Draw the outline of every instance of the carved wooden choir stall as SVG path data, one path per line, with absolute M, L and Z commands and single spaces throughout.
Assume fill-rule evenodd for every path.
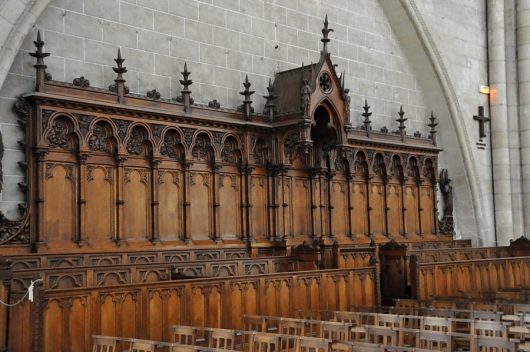
M 19 164 L 26 171 L 26 182 L 19 185 L 26 195 L 19 220 L 0 219 L 0 254 L 4 256 L 0 273 L 3 279 L 2 299 L 14 301 L 22 296 L 36 275 L 44 281 L 36 287 L 36 301 L 0 311 L 0 341 L 12 351 L 65 351 L 90 350 L 92 334 L 167 339 L 170 325 L 182 323 L 199 326 L 242 327 L 241 314 L 263 314 L 292 316 L 297 309 L 348 309 L 352 305 L 373 306 L 381 303 L 379 244 L 390 242 L 395 246 L 427 243 L 452 244 L 452 233 L 440 233 L 437 218 L 437 155 L 435 118 L 431 116 L 429 137 L 406 133 L 404 110 L 399 110 L 397 131 L 372 130 L 370 107 L 365 102 L 363 127 L 350 126 L 350 98 L 342 75 L 338 75 L 327 48 L 329 30 L 326 19 L 319 62 L 278 73 L 269 84 L 263 113 L 253 110 L 254 91 L 247 77 L 243 83 L 242 104 L 235 110 L 224 108 L 216 99 L 205 105 L 193 101 L 192 73 L 183 65 L 181 95 L 166 100 L 151 86 L 145 95 L 129 93 L 123 57 L 118 49 L 115 83 L 107 89 L 93 88 L 83 76 L 70 83 L 54 81 L 46 71 L 44 45 L 39 33 L 35 46 L 36 90 L 20 98 L 15 104 L 26 139 L 19 142 L 26 152 L 26 161 Z M 410 287 L 401 289 L 411 291 L 413 273 L 399 270 Z

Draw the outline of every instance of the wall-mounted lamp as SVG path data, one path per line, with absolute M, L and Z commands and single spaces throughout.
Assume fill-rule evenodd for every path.
M 486 94 L 486 95 L 490 94 L 490 87 L 488 86 L 480 86 L 479 90 L 481 94 Z

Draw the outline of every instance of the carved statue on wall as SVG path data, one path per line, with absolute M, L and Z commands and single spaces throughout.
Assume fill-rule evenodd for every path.
M 448 172 L 447 169 L 443 169 L 440 171 L 439 184 L 440 190 L 443 196 L 444 202 L 444 208 L 443 217 L 440 223 L 440 230 L 445 233 L 454 233 L 453 210 L 453 188 L 451 184 L 451 180 L 448 176 Z
M 307 79 L 303 79 L 302 83 L 301 94 L 301 109 L 304 117 L 308 117 L 309 115 L 310 101 L 311 92 L 311 88 L 308 80 Z

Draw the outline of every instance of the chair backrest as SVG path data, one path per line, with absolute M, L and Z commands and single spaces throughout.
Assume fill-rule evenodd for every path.
M 222 350 L 233 350 L 235 346 L 235 331 L 226 329 L 215 329 L 210 333 L 210 338 L 209 347 L 210 347 Z
M 173 325 L 172 328 L 173 333 L 172 336 L 172 342 L 188 345 L 194 345 L 195 343 L 196 337 L 195 330 L 193 327 L 189 326 Z
M 259 316 L 247 315 L 243 315 L 242 318 L 244 327 L 246 331 L 266 332 L 266 321 L 264 317 Z
M 156 341 L 155 341 L 133 339 L 130 342 L 130 347 L 129 352 L 155 352 L 156 345 Z
M 513 310 L 514 314 L 521 313 L 525 313 L 530 314 L 530 304 L 514 304 L 513 306 Z
M 338 342 L 334 342 L 331 346 L 331 352 L 351 352 L 353 351 L 353 347 L 351 343 Z
M 476 320 L 472 326 L 472 335 L 477 336 L 481 336 L 503 338 L 507 338 L 507 326 L 501 322 Z
M 196 346 L 184 344 L 176 343 L 172 343 L 168 345 L 169 347 L 168 352 L 195 352 L 197 348 Z
M 516 351 L 516 342 L 506 339 L 491 337 L 482 336 L 478 336 L 476 339 L 476 350 L 483 352 L 507 352 Z
M 419 335 L 417 341 L 417 347 L 420 348 L 429 349 L 435 351 L 443 351 L 452 352 L 452 340 L 451 336 L 444 332 L 434 331 L 420 330 Z
M 350 340 L 350 325 L 346 323 L 336 322 L 322 321 L 320 327 L 320 332 L 319 337 L 327 339 L 330 339 L 334 341 L 344 342 Z
M 254 332 L 251 336 L 250 341 L 249 352 L 271 352 L 278 351 L 278 340 L 277 335 L 260 332 Z
M 392 328 L 388 327 L 376 326 L 366 326 L 366 338 L 365 342 L 377 344 L 388 345 L 397 345 L 397 331 Z
M 317 338 L 305 337 L 301 337 L 299 343 L 299 352 L 328 352 L 330 349 L 331 341 L 327 339 Z
M 451 321 L 447 318 L 437 317 L 433 317 L 425 316 L 422 320 L 421 329 L 423 330 L 443 332 L 449 332 L 451 329 Z
M 94 335 L 92 336 L 93 340 L 93 347 L 92 352 L 115 352 L 116 350 L 116 346 L 118 339 L 117 337 L 109 336 Z
M 334 320 L 341 322 L 345 322 L 356 325 L 357 326 L 361 325 L 361 314 L 357 312 L 336 311 L 335 313 L 334 311 Z
M 352 352 L 385 352 L 384 347 L 381 346 L 377 344 L 368 343 L 364 342 L 360 342 L 354 341 L 355 342 L 351 342 L 352 350 Z
M 282 318 L 279 323 L 279 328 L 278 333 L 280 334 L 300 336 L 304 336 L 305 334 L 305 324 L 303 320 L 298 320 L 286 318 Z
M 378 314 L 375 319 L 375 325 L 392 327 L 397 328 L 401 327 L 402 320 L 401 319 L 399 315 L 393 314 Z

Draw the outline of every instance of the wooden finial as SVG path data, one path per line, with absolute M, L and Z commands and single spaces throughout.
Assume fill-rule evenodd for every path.
M 178 81 L 183 85 L 183 87 L 180 99 L 176 98 L 178 99 L 176 100 L 184 104 L 184 110 L 185 112 L 189 112 L 191 106 L 194 102 L 192 97 L 191 99 L 191 91 L 189 90 L 189 86 L 193 83 L 191 79 L 189 79 L 191 72 L 188 70 L 187 65 L 186 61 L 184 65 L 184 69 L 181 73 L 183 77 L 184 78 Z
M 363 107 L 364 111 L 365 112 L 361 114 L 364 118 L 363 125 L 364 123 L 364 128 L 366 132 L 366 136 L 369 137 L 370 135 L 371 127 L 370 123 L 371 124 L 370 116 L 372 115 L 372 112 L 369 112 L 370 106 L 367 105 L 367 101 L 365 98 L 365 103 Z
M 248 79 L 248 75 L 246 75 L 245 80 L 243 83 L 245 90 L 239 93 L 244 96 L 244 100 L 242 105 L 240 106 L 238 110 L 242 111 L 244 114 L 245 120 L 250 120 L 251 118 L 252 113 L 254 112 L 254 108 L 251 106 L 252 104 L 251 96 L 255 93 L 255 91 L 251 91 L 250 88 L 251 84 Z
M 332 29 L 327 27 L 329 26 L 328 17 L 326 13 L 324 24 L 324 28 L 322 30 L 323 37 L 321 40 L 321 41 L 323 44 L 323 52 L 326 53 L 327 53 L 327 44 L 328 44 L 330 40 L 329 37 L 329 33 L 335 30 Z
M 266 99 L 266 103 L 264 109 L 264 114 L 269 115 L 271 121 L 273 120 L 275 112 L 276 112 L 276 103 L 274 102 L 278 97 L 278 95 L 274 95 L 273 92 L 274 88 L 271 79 L 269 79 L 269 84 L 267 87 L 268 95 L 263 97 Z
M 36 70 L 36 89 L 37 91 L 41 90 L 42 86 L 44 85 L 45 81 L 52 78 L 47 79 L 46 69 L 47 67 L 44 63 L 44 58 L 49 56 L 50 53 L 43 52 L 44 41 L 42 41 L 41 36 L 40 29 L 37 33 L 37 39 L 34 43 L 37 49 L 34 53 L 29 53 L 29 55 L 37 59 L 35 66 Z
M 128 93 L 128 88 L 124 86 L 126 81 L 123 77 L 123 74 L 127 72 L 127 68 L 123 66 L 123 62 L 126 60 L 122 58 L 120 48 L 118 48 L 117 58 L 113 60 L 116 62 L 117 67 L 113 67 L 113 70 L 117 75 L 114 81 L 116 83 L 110 86 L 109 85 L 109 90 L 116 92 L 118 97 L 118 102 L 123 103 L 124 99 L 124 95 Z
M 404 118 L 404 113 L 402 105 L 400 107 L 400 111 L 398 112 L 399 118 L 396 120 L 399 124 L 399 133 L 401 137 L 401 140 L 403 143 L 406 133 L 405 129 L 406 127 L 404 123 L 404 122 L 408 120 L 407 118 Z
M 433 112 L 431 112 L 431 115 L 429 119 L 430 120 L 430 124 L 427 125 L 431 128 L 430 131 L 430 138 L 432 141 L 434 146 L 435 145 L 437 144 L 436 137 L 436 132 L 437 134 L 436 126 L 439 124 L 436 122 L 436 118 Z

